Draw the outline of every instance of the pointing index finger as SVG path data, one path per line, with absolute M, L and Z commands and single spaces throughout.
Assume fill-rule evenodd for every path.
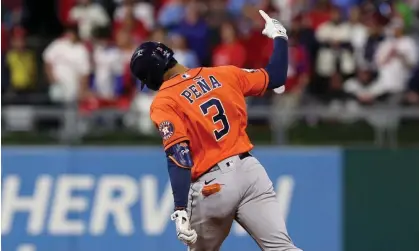
M 259 10 L 260 15 L 263 17 L 266 22 L 267 22 L 271 19 L 263 10 Z

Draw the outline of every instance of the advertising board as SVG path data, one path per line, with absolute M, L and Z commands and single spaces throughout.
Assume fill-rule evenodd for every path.
M 164 152 L 159 148 L 123 147 L 115 148 L 93 147 L 67 148 L 63 147 L 17 148 L 2 148 L 2 251 L 86 251 L 99 250 L 103 251 L 174 250 L 186 250 L 185 246 L 177 240 L 174 225 L 169 219 L 173 208 L 173 199 L 167 173 Z M 342 251 L 342 216 L 341 207 L 342 181 L 341 154 L 339 149 L 331 148 L 286 149 L 280 148 L 259 148 L 252 152 L 265 167 L 274 184 L 281 207 L 280 213 L 285 217 L 289 232 L 295 243 L 304 250 L 317 251 Z M 258 250 L 256 244 L 239 225 L 235 224 L 221 250 Z

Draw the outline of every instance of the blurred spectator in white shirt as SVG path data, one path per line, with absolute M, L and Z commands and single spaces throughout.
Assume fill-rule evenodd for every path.
M 355 71 L 356 64 L 352 44 L 352 29 L 350 23 L 343 20 L 343 17 L 339 9 L 335 7 L 331 14 L 331 20 L 321 24 L 315 33 L 315 35 L 319 43 L 319 47 L 315 67 L 316 79 L 314 80 L 315 84 L 312 85 L 313 91 L 327 101 L 332 101 L 340 98 L 342 91 L 341 86 L 344 80 L 351 76 Z
M 84 40 L 90 40 L 92 33 L 91 35 L 93 29 L 98 26 L 104 26 L 108 25 L 110 21 L 105 10 L 101 5 L 97 3 L 93 3 L 92 0 L 78 0 L 78 4 L 70 10 L 69 19 L 72 22 L 76 22 L 79 26 L 80 33 L 80 37 Z
M 154 6 L 149 3 L 133 0 L 123 0 L 121 4 L 117 7 L 114 13 L 114 21 L 119 22 L 121 22 L 131 9 L 133 10 L 134 17 L 139 21 L 140 21 L 144 24 L 145 28 L 149 30 L 153 29 L 154 25 Z
M 361 16 L 360 10 L 358 6 L 355 6 L 350 9 L 349 18 L 350 34 L 351 32 L 350 39 L 351 43 L 355 53 L 355 57 L 357 58 L 357 62 L 360 62 L 362 57 L 363 49 L 367 41 L 368 37 L 368 30 L 366 26 L 360 21 L 361 17 L 360 14 Z
M 315 35 L 320 44 L 320 48 L 318 56 L 317 65 L 316 63 L 318 73 L 323 76 L 330 76 L 336 71 L 340 71 L 345 74 L 352 74 L 355 70 L 355 64 L 351 50 L 352 44 L 352 29 L 349 22 L 344 21 L 341 13 L 339 9 L 335 8 L 332 13 L 332 19 L 329 21 L 321 25 L 317 30 Z
M 50 96 L 53 101 L 67 103 L 76 101 L 80 98 L 90 96 L 88 89 L 88 79 L 91 69 L 88 51 L 84 45 L 79 39 L 77 26 L 68 26 L 63 37 L 54 40 L 45 50 L 43 54 L 43 59 L 45 63 L 45 68 L 48 79 L 51 85 L 50 90 Z
M 339 117 L 345 121 L 354 121 L 362 118 L 361 114 L 362 108 L 367 106 L 380 107 L 385 109 L 389 106 L 399 105 L 400 97 L 395 96 L 390 92 L 383 89 L 379 82 L 376 81 L 374 72 L 367 68 L 360 68 L 357 72 L 356 76 L 347 80 L 344 84 L 344 89 L 347 101 L 345 105 L 345 111 L 340 113 Z M 376 114 L 371 114 L 366 117 L 365 118 L 367 122 L 374 126 L 382 127 L 388 126 L 393 123 L 397 123 L 397 118 L 393 118 L 388 114 L 383 115 L 383 114 L 378 113 Z
M 418 50 L 417 45 L 413 39 L 409 36 L 404 34 L 404 27 L 402 22 L 398 21 L 395 21 L 391 23 L 389 28 L 390 36 L 385 39 L 379 46 L 376 53 L 375 60 L 378 67 L 378 76 L 377 83 L 379 87 L 376 94 L 385 93 L 385 92 L 398 93 L 404 91 L 408 80 L 411 76 L 413 70 L 418 60 Z
M 345 92 L 348 96 L 350 102 L 354 101 L 358 104 L 363 105 L 369 105 L 374 103 L 378 97 L 375 93 L 376 93 L 375 89 L 378 87 L 374 81 L 373 73 L 366 68 L 360 68 L 357 72 L 356 76 L 345 81 L 343 88 Z
M 94 30 L 94 47 L 93 51 L 94 73 L 94 77 L 93 86 L 95 94 L 99 99 L 113 100 L 117 94 L 118 84 L 122 86 L 122 75 L 124 66 L 121 49 L 111 44 L 111 31 L 107 28 L 99 28 Z
M 174 52 L 174 56 L 178 62 L 179 63 L 189 68 L 194 68 L 199 66 L 199 62 L 195 53 L 187 47 L 185 38 L 180 34 L 176 33 L 173 33 L 169 35 L 170 44 Z

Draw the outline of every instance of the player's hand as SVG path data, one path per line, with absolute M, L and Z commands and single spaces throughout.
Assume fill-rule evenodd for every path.
M 270 18 L 263 10 L 259 10 L 259 12 L 264 19 L 265 21 L 265 27 L 261 33 L 268 37 L 273 39 L 277 37 L 281 37 L 287 40 L 288 40 L 288 37 L 286 33 L 286 29 L 284 27 L 278 20 Z
M 187 213 L 185 210 L 176 210 L 171 216 L 171 221 L 175 221 L 177 234 L 178 239 L 185 243 L 186 245 L 190 245 L 195 243 L 197 239 L 197 234 L 195 230 L 191 229 L 190 224 Z

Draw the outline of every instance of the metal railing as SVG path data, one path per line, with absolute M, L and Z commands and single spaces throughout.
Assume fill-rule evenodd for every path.
M 23 110 L 28 109 L 21 116 L 26 116 L 25 113 L 37 119 L 55 119 L 59 121 L 61 126 L 57 129 L 55 136 L 60 143 L 71 143 L 78 142 L 85 136 L 89 134 L 94 134 L 99 135 L 104 132 L 115 131 L 120 129 L 115 122 L 117 119 L 128 115 L 134 117 L 138 114 L 134 111 L 126 112 L 110 109 L 97 110 L 86 115 L 81 114 L 75 106 L 71 106 L 64 108 L 52 107 L 10 106 L 2 107 L 2 133 L 5 135 L 16 130 L 16 126 L 8 122 L 11 120 L 28 119 L 27 117 L 21 118 L 14 116 Z M 363 120 L 368 121 L 368 123 L 374 131 L 374 144 L 378 146 L 391 146 L 395 147 L 399 144 L 397 138 L 401 119 L 419 119 L 419 107 L 398 107 L 384 108 L 372 107 L 370 108 L 363 108 L 351 115 L 357 120 Z M 248 113 L 250 119 L 261 119 L 268 120 L 276 144 L 282 145 L 287 144 L 288 132 L 293 125 L 281 123 L 282 119 L 287 119 L 290 115 L 296 120 L 304 118 L 314 118 L 317 120 L 340 120 L 340 123 L 347 123 L 341 117 L 346 114 L 337 114 L 330 111 L 327 106 L 317 105 L 318 106 L 302 107 L 292 110 L 276 110 L 272 107 L 250 107 Z M 101 119 L 100 126 L 88 129 L 79 125 L 84 124 L 85 125 L 99 118 Z M 419 135 L 419 126 L 416 131 Z M 16 109 L 21 109 L 16 113 Z

